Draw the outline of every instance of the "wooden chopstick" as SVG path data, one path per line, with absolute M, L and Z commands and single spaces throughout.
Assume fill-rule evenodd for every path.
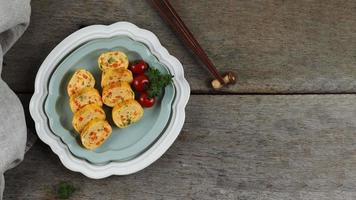
M 150 0 L 154 8 L 158 11 L 161 16 L 179 35 L 183 40 L 183 41 L 188 47 L 192 49 L 192 50 L 201 61 L 206 65 L 208 69 L 217 80 L 222 84 L 224 84 L 224 81 L 222 77 L 219 73 L 214 65 L 193 35 L 186 26 L 177 13 L 168 0 Z

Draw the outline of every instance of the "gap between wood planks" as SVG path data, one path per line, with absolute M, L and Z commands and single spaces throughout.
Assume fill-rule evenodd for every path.
M 285 92 L 269 93 L 255 93 L 237 92 L 218 91 L 205 92 L 205 91 L 200 92 L 198 91 L 196 92 L 191 92 L 191 95 L 232 95 L 247 96 L 252 95 L 261 96 L 268 95 L 266 96 L 271 96 L 276 95 L 274 96 L 281 95 L 285 95 L 283 96 L 292 95 L 356 95 L 356 92 L 327 92 L 323 93 L 319 92 L 299 92 L 289 93 Z
M 192 94 L 190 95 L 213 95 L 211 96 L 218 95 L 232 95 L 247 96 L 251 95 L 262 96 L 266 95 L 267 96 L 271 96 L 275 95 L 276 96 L 280 95 L 284 96 L 291 95 L 356 95 L 356 92 L 327 92 L 323 93 L 319 92 L 299 92 L 289 93 L 285 92 L 267 93 L 254 93 L 238 92 L 218 91 L 212 91 L 208 92 L 202 91 L 195 91 L 190 93 Z M 34 92 L 17 92 L 15 91 L 16 94 L 22 96 L 20 95 L 26 96 L 28 95 L 32 97 L 33 93 Z

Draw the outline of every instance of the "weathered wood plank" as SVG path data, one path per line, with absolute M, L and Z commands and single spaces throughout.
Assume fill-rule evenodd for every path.
M 298 1 L 288 0 L 269 0 L 265 1 L 255 0 L 224 1 L 184 0 L 176 1 L 172 2 L 188 26 L 214 61 L 220 70 L 233 70 L 239 74 L 239 84 L 228 90 L 232 92 L 251 93 L 293 93 L 356 92 L 356 75 L 355 71 L 356 61 L 355 53 L 356 45 L 356 2 L 352 0 L 341 1 L 327 0 L 302 0 Z M 178 57 L 184 65 L 187 77 L 194 92 L 209 92 L 206 82 L 208 74 L 198 63 L 145 0 L 129 1 L 130 0 L 48 1 L 38 0 L 32 2 L 32 20 L 29 29 L 5 58 L 6 65 L 2 76 L 16 91 L 31 92 L 36 71 L 46 56 L 55 45 L 68 35 L 83 26 L 93 24 L 110 24 L 114 22 L 123 20 L 133 22 L 139 26 L 153 31 L 172 54 Z
M 355 143 L 356 111 L 356 95 L 293 95 L 271 96 L 267 95 L 255 96 L 223 96 L 193 95 L 188 105 L 186 123 L 179 138 L 163 157 L 146 169 L 136 174 L 122 177 L 112 177 L 102 180 L 91 180 L 78 173 L 71 172 L 63 167 L 57 158 L 46 145 L 39 142 L 28 153 L 24 162 L 16 168 L 6 173 L 5 199 L 53 199 L 53 187 L 61 181 L 69 181 L 81 189 L 74 194 L 73 199 L 217 199 L 280 199 L 341 200 L 356 199 L 356 148 Z

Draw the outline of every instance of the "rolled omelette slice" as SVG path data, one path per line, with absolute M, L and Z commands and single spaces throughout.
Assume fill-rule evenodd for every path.
M 130 99 L 134 99 L 135 95 L 128 82 L 123 81 L 120 81 L 113 83 L 104 87 L 102 93 L 102 100 L 104 104 L 110 107 L 114 107 L 117 104 Z
M 101 106 L 103 105 L 100 94 L 99 93 L 95 88 L 84 88 L 79 94 L 70 98 L 70 107 L 73 113 L 77 112 L 80 109 L 85 106 L 89 104 L 95 104 L 99 106 Z
M 68 83 L 67 88 L 67 92 L 70 97 L 73 96 L 77 95 L 81 90 L 87 87 L 89 87 L 93 88 L 95 84 L 95 80 L 92 74 L 88 71 L 84 69 L 78 69 L 77 72 L 76 70 Z
M 75 130 L 79 133 L 81 133 L 84 128 L 91 120 L 96 119 L 105 120 L 106 118 L 106 116 L 104 110 L 99 106 L 95 104 L 88 104 L 76 112 L 73 117 L 72 124 Z
M 129 62 L 128 58 L 126 54 L 120 51 L 110 51 L 112 52 L 107 52 L 100 55 L 98 59 L 98 65 L 100 69 L 104 71 L 108 69 L 114 69 L 123 68 L 127 69 L 129 64 Z
M 136 100 L 132 99 L 131 100 L 127 100 L 115 106 L 112 111 L 112 118 L 116 126 L 120 128 L 124 128 L 127 127 L 132 124 L 135 123 L 141 119 L 144 113 L 144 111 L 142 107 Z
M 88 124 L 83 130 L 80 136 L 82 144 L 86 149 L 90 149 L 91 150 L 96 148 L 100 146 L 108 139 L 112 132 L 112 129 L 110 125 L 107 121 L 98 119 L 93 119 L 95 120 L 91 120 Z
M 118 68 L 120 69 L 108 69 L 102 72 L 101 87 L 104 87 L 112 83 L 120 81 L 125 81 L 129 83 L 131 83 L 133 80 L 133 76 L 131 71 L 127 69 L 123 68 Z

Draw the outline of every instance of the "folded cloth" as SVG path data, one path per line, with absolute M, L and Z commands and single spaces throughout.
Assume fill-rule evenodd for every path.
M 26 142 L 26 137 L 27 133 L 24 112 L 23 108 L 21 103 L 15 94 L 0 77 L 0 200 L 2 199 L 5 182 L 3 174 L 6 170 L 10 169 L 18 164 L 23 158 Z M 2 70 L 3 56 L 15 42 L 23 33 L 29 24 L 30 12 L 30 0 L 0 0 L 0 76 Z

